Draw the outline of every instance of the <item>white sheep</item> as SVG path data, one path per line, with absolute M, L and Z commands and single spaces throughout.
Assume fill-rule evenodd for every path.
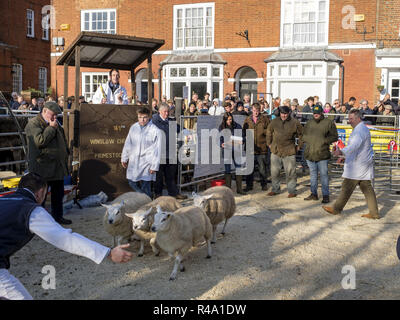
M 156 241 L 159 247 L 168 253 L 170 257 L 176 256 L 173 270 L 170 276 L 170 280 L 175 280 L 176 278 L 178 267 L 182 273 L 185 269 L 182 263 L 185 255 L 192 246 L 194 246 L 204 239 L 206 240 L 207 246 L 207 258 L 211 258 L 211 248 L 210 239 L 212 235 L 212 226 L 210 221 L 203 209 L 193 206 L 183 207 L 173 212 L 164 212 L 158 204 L 151 231 L 156 232 Z
M 170 211 L 172 212 L 182 207 L 182 206 L 174 197 L 168 196 L 161 196 L 151 202 L 144 205 L 140 209 L 133 213 L 126 213 L 126 216 L 132 219 L 133 230 L 135 234 L 139 237 L 140 241 L 140 248 L 138 254 L 139 257 L 143 256 L 144 250 L 144 246 L 145 240 L 150 240 L 150 244 L 155 255 L 158 256 L 159 254 L 159 250 L 156 245 L 155 240 L 155 233 L 151 231 L 151 227 L 154 221 L 154 216 L 156 212 L 157 205 L 160 205 L 161 209 L 165 211 Z
M 217 226 L 220 222 L 225 221 L 221 234 L 225 235 L 225 229 L 228 221 L 234 214 L 236 210 L 235 198 L 233 192 L 230 188 L 223 186 L 215 186 L 217 187 L 212 187 L 204 191 L 203 195 L 199 195 L 194 192 L 192 194 L 194 202 L 194 206 L 202 208 L 206 213 L 210 220 L 213 227 L 213 235 L 211 243 L 216 243 L 216 230 Z
M 113 244 L 114 246 L 129 242 L 133 235 L 132 224 L 132 220 L 125 215 L 126 212 L 131 212 L 135 211 L 147 203 L 151 202 L 151 198 L 146 195 L 147 194 L 136 192 L 128 192 L 121 195 L 112 201 L 110 205 L 101 204 L 107 209 L 103 221 L 104 228 L 113 238 Z

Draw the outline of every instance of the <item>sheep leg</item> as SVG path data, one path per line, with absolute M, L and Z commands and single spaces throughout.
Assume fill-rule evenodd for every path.
M 177 271 L 178 271 L 178 267 L 179 267 L 181 263 L 182 257 L 180 254 L 178 254 L 175 259 L 174 267 L 169 280 L 171 280 L 171 281 L 176 279 Z
M 155 256 L 159 256 L 160 252 L 159 248 L 157 247 L 156 240 L 157 239 L 153 238 L 150 240 L 150 244 L 154 253 L 155 253 Z
M 138 257 L 142 257 L 144 252 L 144 240 L 140 240 L 140 248 L 138 253 Z
M 216 230 L 217 226 L 215 225 L 212 226 L 213 230 L 213 234 L 211 242 L 213 244 L 217 243 L 216 242 Z
M 208 253 L 206 258 L 208 259 L 211 258 L 212 254 L 212 252 L 211 241 L 208 239 L 206 240 L 207 244 L 207 253 Z
M 227 223 L 229 219 L 226 219 L 222 230 L 221 233 L 223 235 L 225 235 L 225 230 Z

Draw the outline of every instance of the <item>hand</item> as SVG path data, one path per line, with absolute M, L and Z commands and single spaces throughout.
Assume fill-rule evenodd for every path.
M 149 173 L 152 174 L 154 174 L 156 171 L 149 169 Z
M 106 104 L 107 103 L 107 99 L 106 98 L 102 98 L 101 103 L 102 104 Z
M 341 150 L 337 147 L 336 146 L 333 150 L 333 155 L 338 157 L 339 156 L 342 154 Z
M 296 146 L 296 152 L 299 152 L 300 148 L 300 146 Z
M 124 250 L 124 249 L 129 247 L 131 245 L 129 244 L 125 244 L 116 247 L 112 249 L 109 255 L 109 257 L 113 262 L 118 263 L 124 263 L 130 261 L 133 255 L 131 252 Z
M 225 148 L 225 143 L 222 143 L 221 147 L 222 145 L 222 148 Z
M 128 164 L 128 162 L 121 162 L 122 167 L 126 169 Z
M 53 120 L 49 120 L 49 125 L 52 127 L 57 128 L 58 127 L 58 123 L 56 118 Z
M 116 97 L 121 101 L 122 101 L 122 97 L 123 93 L 121 92 L 119 93 L 118 93 Z

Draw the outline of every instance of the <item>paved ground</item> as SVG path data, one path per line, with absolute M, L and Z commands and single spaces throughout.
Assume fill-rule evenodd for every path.
M 168 281 L 174 263 L 165 253 L 158 257 L 153 256 L 150 246 L 146 246 L 145 257 L 135 257 L 128 264 L 117 265 L 107 261 L 98 265 L 85 258 L 71 255 L 49 245 L 36 236 L 26 247 L 13 257 L 10 272 L 20 279 L 35 299 L 400 299 L 400 262 L 397 258 L 395 248 L 400 229 L 399 205 L 378 195 L 378 203 L 382 218 L 376 221 L 360 218 L 368 210 L 361 194 L 357 193 L 350 201 L 341 216 L 332 216 L 322 211 L 320 202 L 303 200 L 309 193 L 306 177 L 299 179 L 299 197 L 288 200 L 285 185 L 283 185 L 283 193 L 275 197 L 269 197 L 257 187 L 250 195 L 237 197 L 237 213 L 228 223 L 226 236 L 220 236 L 214 247 L 212 259 L 206 259 L 206 246 L 193 248 L 187 256 L 185 273 L 179 273 L 176 281 Z M 74 209 L 65 216 L 73 221 L 72 230 L 109 246 L 112 239 L 103 231 L 102 220 L 104 208 L 99 207 L 82 210 Z M 44 265 L 53 265 L 56 270 L 56 290 L 42 290 L 41 282 L 44 275 L 40 271 Z M 342 274 L 342 268 L 347 265 L 354 266 L 356 274 L 356 290 L 343 290 L 341 283 L 346 274 Z M 137 252 L 139 243 L 133 242 L 132 250 Z M 336 198 L 334 191 L 332 198 Z

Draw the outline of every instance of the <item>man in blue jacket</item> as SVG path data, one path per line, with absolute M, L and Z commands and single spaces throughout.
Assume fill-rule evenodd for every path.
M 129 261 L 132 257 L 132 253 L 125 250 L 130 244 L 118 246 L 112 249 L 88 239 L 77 233 L 72 233 L 71 229 L 65 229 L 58 224 L 54 219 L 40 204 L 44 201 L 47 191 L 47 183 L 42 177 L 35 173 L 29 173 L 21 178 L 16 192 L 10 196 L 4 197 L 0 197 L 0 299 L 19 300 L 31 300 L 32 297 L 19 280 L 10 274 L 8 270 L 10 267 L 10 257 L 25 246 L 36 234 L 44 240 L 60 249 L 70 253 L 85 257 L 99 264 L 107 257 L 112 261 L 120 263 Z
M 175 179 L 176 179 L 177 175 L 177 161 L 173 161 L 169 155 L 170 141 L 169 134 L 175 134 L 175 132 L 170 132 L 169 107 L 166 103 L 162 103 L 159 107 L 158 113 L 152 116 L 152 123 L 164 132 L 165 146 L 162 151 L 161 156 L 161 160 L 159 168 L 156 175 L 156 180 L 154 185 L 154 189 L 155 197 L 156 198 L 162 195 L 163 186 L 163 182 L 164 178 L 167 186 L 168 195 L 174 197 L 179 200 L 187 199 L 187 196 L 179 194 Z M 176 139 L 170 139 L 174 142 L 176 142 Z

